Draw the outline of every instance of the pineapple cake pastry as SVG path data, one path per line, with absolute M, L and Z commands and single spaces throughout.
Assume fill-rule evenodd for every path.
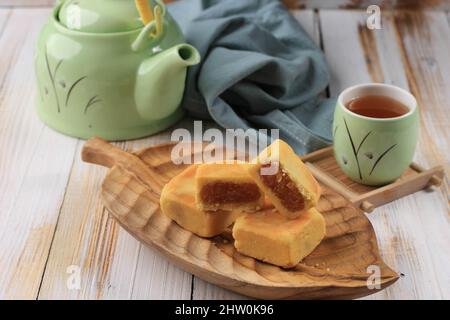
M 265 262 L 270 263 L 285 268 L 290 268 L 294 267 L 317 247 L 325 236 L 326 230 L 325 220 L 321 214 L 314 208 L 306 211 L 297 219 L 289 219 L 273 208 L 255 213 L 246 213 L 239 217 L 234 224 L 233 231 L 234 244 L 237 251 L 243 254 Z
M 257 184 L 269 198 L 280 213 L 289 218 L 298 218 L 304 211 L 316 206 L 319 200 L 321 191 L 320 186 L 307 167 L 295 153 L 290 146 L 281 140 L 277 140 L 262 152 L 249 168 L 249 173 Z
M 198 165 L 193 165 L 171 180 L 164 188 L 161 195 L 160 203 L 163 213 L 173 220 L 185 229 L 190 231 L 202 237 L 213 237 L 218 235 L 225 231 L 235 220 L 241 213 L 237 211 L 224 211 L 210 212 L 199 209 L 196 204 L 195 199 L 195 178 Z

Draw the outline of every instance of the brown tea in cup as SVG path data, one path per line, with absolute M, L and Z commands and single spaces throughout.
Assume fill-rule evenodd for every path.
M 346 104 L 346 108 L 351 111 L 357 114 L 368 117 L 373 118 L 394 118 L 402 116 L 408 113 L 410 110 L 407 106 L 396 100 L 386 96 L 368 95 L 366 96 L 358 97 L 351 100 Z

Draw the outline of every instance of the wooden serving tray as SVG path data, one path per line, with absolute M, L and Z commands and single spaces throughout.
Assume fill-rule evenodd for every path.
M 211 239 L 201 238 L 182 228 L 163 214 L 159 207 L 160 194 L 164 185 L 173 177 L 183 171 L 187 166 L 174 164 L 171 159 L 171 154 L 174 144 L 159 145 L 131 154 L 116 148 L 101 139 L 96 138 L 88 141 L 83 148 L 82 156 L 84 161 L 105 166 L 110 168 L 102 186 L 102 196 L 104 204 L 115 219 L 131 234 L 140 241 L 157 249 L 176 264 L 187 271 L 204 280 L 235 292 L 255 298 L 268 299 L 300 299 L 355 298 L 372 294 L 392 284 L 398 279 L 398 275 L 384 263 L 380 256 L 374 231 L 370 222 L 364 213 L 339 194 L 323 184 L 323 195 L 317 208 L 325 217 L 327 228 L 327 236 L 313 253 L 292 269 L 287 270 L 241 255 L 235 251 L 230 233 L 226 232 L 221 236 Z M 371 290 L 367 284 L 373 266 L 378 267 L 380 272 L 380 288 Z
M 333 147 L 329 147 L 312 153 L 301 158 L 308 166 L 313 173 L 316 179 L 342 195 L 357 207 L 370 214 L 375 208 L 421 190 L 428 187 L 441 185 L 444 175 L 444 168 L 440 166 L 427 170 L 415 163 L 411 164 L 410 168 L 406 170 L 402 177 L 393 183 L 382 187 L 371 187 L 356 183 L 346 176 L 339 166 L 334 156 Z

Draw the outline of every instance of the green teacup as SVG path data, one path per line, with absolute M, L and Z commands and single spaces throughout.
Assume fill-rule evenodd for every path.
M 392 182 L 399 178 L 411 164 L 417 144 L 419 129 L 419 112 L 416 99 L 408 92 L 395 86 L 384 84 L 364 84 L 348 88 L 339 96 L 335 112 L 333 128 L 334 150 L 336 159 L 344 173 L 354 181 L 365 185 L 376 186 L 387 184 Z M 407 113 L 395 118 L 374 118 L 360 115 L 349 110 L 346 106 L 352 99 L 367 96 L 385 96 L 398 101 L 409 109 Z

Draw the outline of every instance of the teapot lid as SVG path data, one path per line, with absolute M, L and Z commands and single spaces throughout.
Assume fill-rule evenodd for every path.
M 142 28 L 144 25 L 134 0 L 64 0 L 58 15 L 60 23 L 69 29 L 89 33 L 113 33 L 130 31 Z M 153 0 L 147 0 L 150 6 Z

